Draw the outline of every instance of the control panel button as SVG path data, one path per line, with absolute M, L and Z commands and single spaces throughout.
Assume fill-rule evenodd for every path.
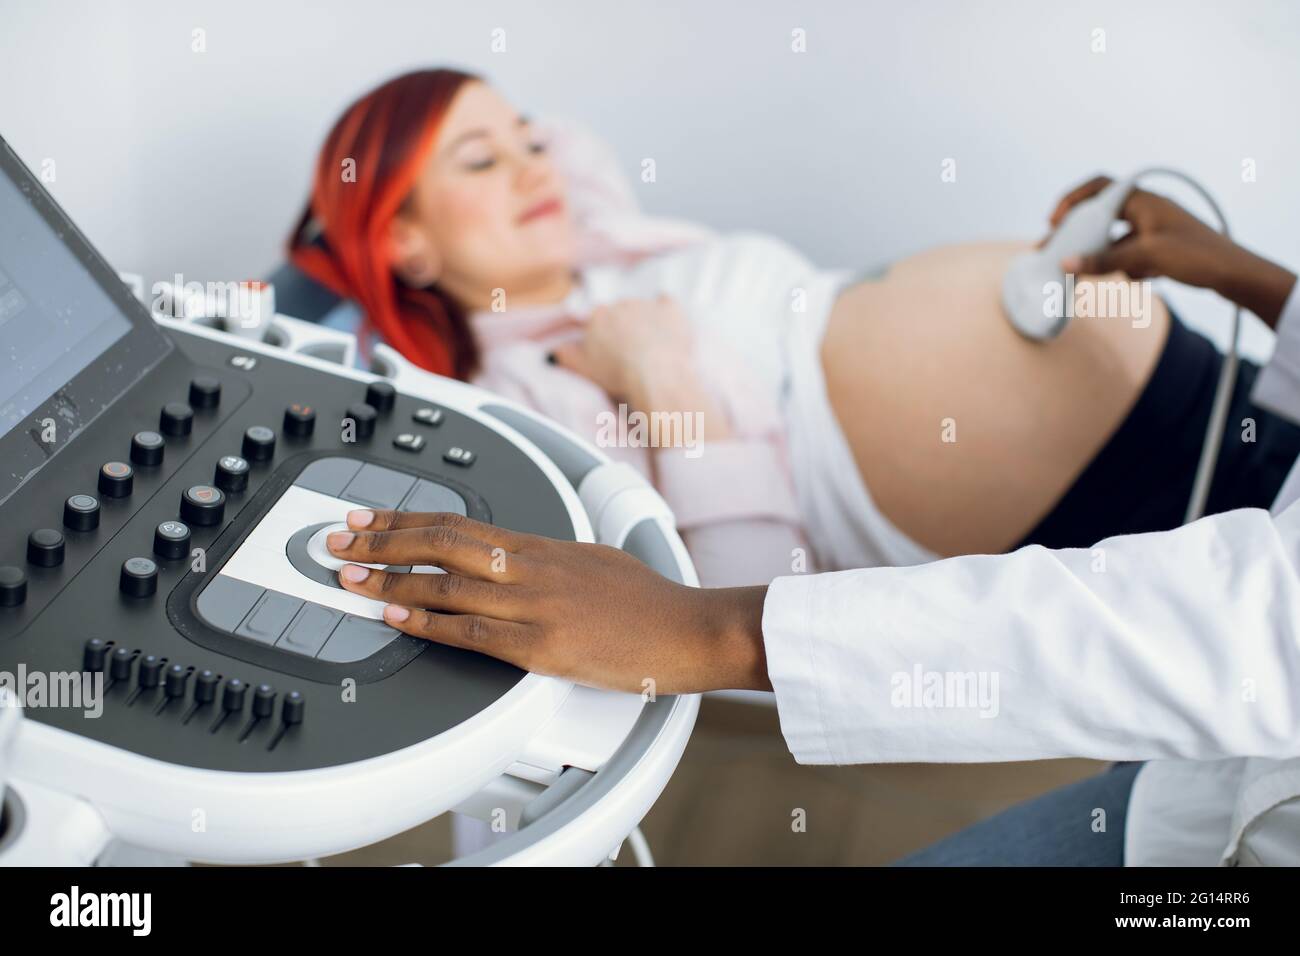
M 214 672 L 205 668 L 196 675 L 194 699 L 197 704 L 211 704 L 215 699 L 219 676 Z
M 98 499 L 88 494 L 74 494 L 65 501 L 63 516 L 63 523 L 67 528 L 77 531 L 89 531 L 98 527 L 100 519 L 100 505 Z
M 27 559 L 31 564 L 41 567 L 55 567 L 63 563 L 65 552 L 65 540 L 62 533 L 54 529 L 36 529 L 29 535 L 27 545 Z
M 156 593 L 157 587 L 158 567 L 154 561 L 145 557 L 132 557 L 123 562 L 120 577 L 120 590 L 129 597 L 146 597 Z
M 188 403 L 180 402 L 171 402 L 163 406 L 160 413 L 160 429 L 164 434 L 179 437 L 191 434 L 194 414 L 193 409 Z
M 0 607 L 14 607 L 20 605 L 25 601 L 27 592 L 27 581 L 25 573 L 21 568 L 14 566 L 0 566 Z
M 348 500 L 382 509 L 396 508 L 410 490 L 416 480 L 413 475 L 367 462 L 339 496 Z
M 440 409 L 429 407 L 421 407 L 412 414 L 412 419 L 419 424 L 432 427 L 436 427 L 442 424 L 444 417 L 444 412 Z
M 101 494 L 110 498 L 123 498 L 131 495 L 133 488 L 133 469 L 127 463 L 118 461 L 110 461 L 101 466 L 98 482 L 98 489 Z
M 268 684 L 261 684 L 255 689 L 252 706 L 252 713 L 255 718 L 269 718 L 274 712 L 275 699 L 277 695 L 273 686 Z
M 400 449 L 412 452 L 418 452 L 422 450 L 426 443 L 424 437 L 411 433 L 401 433 L 393 439 L 394 446 Z
M 411 512 L 453 512 L 462 515 L 467 515 L 466 503 L 460 494 L 443 485 L 420 479 L 412 491 L 400 506 L 400 510 Z
M 386 380 L 377 380 L 369 384 L 366 392 L 365 403 L 374 408 L 377 412 L 388 413 L 394 406 L 397 392 L 394 386 Z
M 344 423 L 345 429 L 349 419 L 353 424 L 356 438 L 366 438 L 373 434 L 378 413 L 374 407 L 366 403 L 356 403 L 346 408 Z
M 169 698 L 179 698 L 184 697 L 187 691 L 189 671 L 185 666 L 175 662 L 167 668 L 164 684 L 164 693 Z
M 154 431 L 141 431 L 134 435 L 131 442 L 130 458 L 133 463 L 143 466 L 156 466 L 162 462 L 165 448 L 165 440 L 162 435 Z
M 286 434 L 292 437 L 308 437 L 313 433 L 316 417 L 314 407 L 306 404 L 294 403 L 286 408 L 283 421 L 283 429 Z
M 297 690 L 286 693 L 282 707 L 282 721 L 288 725 L 302 724 L 305 710 L 305 697 Z
M 247 460 L 239 456 L 229 455 L 220 458 L 216 465 L 214 475 L 214 486 L 226 492 L 241 492 L 247 488 L 250 466 Z
M 459 446 L 452 446 L 443 455 L 444 460 L 450 463 L 458 465 L 462 467 L 467 467 L 472 464 L 475 459 L 475 453 Z
M 240 711 L 243 707 L 247 689 L 247 684 L 238 678 L 231 678 L 226 683 L 222 695 L 222 709 L 228 712 Z
M 189 404 L 195 409 L 208 409 L 216 407 L 219 403 L 221 395 L 221 384 L 218 379 L 208 376 L 199 376 L 192 380 L 189 387 Z
M 224 519 L 225 495 L 220 489 L 210 485 L 195 485 L 188 488 L 183 492 L 180 509 L 180 515 L 183 521 L 193 526 L 206 527 L 218 524 Z
M 142 658 L 138 674 L 138 683 L 142 688 L 149 689 L 156 687 L 161 683 L 162 671 L 164 664 L 163 660 L 156 655 L 150 654 Z
M 153 546 L 154 553 L 160 557 L 173 560 L 186 557 L 189 551 L 189 546 L 191 539 L 191 533 L 189 527 L 181 521 L 169 520 L 161 523 L 156 527 Z
M 250 461 L 265 461 L 273 458 L 276 442 L 276 436 L 274 431 L 267 426 L 252 426 L 245 431 L 242 444 L 242 456 Z
M 91 638 L 85 642 L 83 660 L 83 670 L 91 672 L 100 672 L 104 670 L 107 662 L 108 644 L 102 638 Z
M 130 679 L 134 662 L 134 653 L 126 647 L 119 646 L 113 652 L 110 659 L 110 676 L 115 682 Z

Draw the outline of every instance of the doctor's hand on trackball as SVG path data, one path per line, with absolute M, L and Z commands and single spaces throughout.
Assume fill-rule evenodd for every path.
M 1096 255 L 1071 257 L 1060 263 L 1063 272 L 1087 275 L 1100 275 L 1120 271 L 1135 279 L 1166 277 L 1188 285 L 1210 289 L 1256 314 L 1271 327 L 1275 325 L 1297 277 L 1290 271 L 1241 247 L 1168 198 L 1136 188 L 1128 196 L 1120 213 L 1132 230 Z M 1062 198 L 1049 219 L 1055 229 L 1074 206 L 1100 192 L 1112 182 L 1109 177 L 1099 176 L 1079 186 Z
M 339 570 L 340 581 L 347 590 L 386 603 L 384 621 L 409 635 L 488 654 L 533 672 L 569 678 L 590 686 L 640 693 L 651 678 L 657 694 L 689 693 L 728 688 L 770 690 L 761 627 L 765 587 L 697 589 L 670 582 L 627 553 L 602 545 L 567 542 L 505 530 L 454 514 L 360 510 L 348 513 L 349 531 L 330 534 L 326 544 L 336 557 L 368 564 L 437 565 L 447 574 L 394 574 L 350 564 Z

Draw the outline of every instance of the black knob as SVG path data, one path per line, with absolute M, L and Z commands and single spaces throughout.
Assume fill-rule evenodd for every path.
M 207 376 L 200 376 L 192 380 L 189 387 L 189 404 L 195 409 L 209 409 L 217 406 L 220 400 L 221 392 L 221 384 L 218 379 Z
M 156 555 L 165 559 L 179 559 L 187 556 L 191 539 L 191 533 L 189 527 L 181 521 L 169 520 L 159 524 L 155 531 L 153 546 L 153 550 Z
M 107 658 L 108 644 L 101 638 L 91 638 L 86 643 L 84 648 L 83 669 L 92 672 L 100 672 L 104 670 Z
M 211 485 L 194 485 L 183 491 L 180 509 L 180 517 L 191 526 L 206 527 L 218 524 L 224 519 L 225 495 L 221 490 Z
M 98 489 L 101 494 L 110 498 L 121 498 L 128 497 L 133 491 L 133 468 L 124 462 L 111 461 L 106 463 L 101 467 L 98 482 Z
M 134 464 L 144 466 L 156 466 L 162 462 L 165 446 L 165 441 L 162 435 L 154 431 L 141 431 L 134 435 L 131 442 L 130 457 Z
M 114 650 L 110 660 L 110 677 L 116 681 L 126 680 L 130 678 L 134 659 L 132 651 L 124 647 L 119 647 Z
M 377 413 L 374 407 L 365 403 L 357 403 L 350 406 L 346 409 L 344 423 L 345 427 L 348 420 L 352 420 L 356 438 L 366 438 L 374 433 Z
M 370 383 L 367 388 L 365 402 L 379 412 L 384 413 L 389 412 L 395 404 L 396 390 L 392 384 L 385 380 L 378 380 Z
M 276 436 L 273 430 L 265 426 L 252 426 L 245 431 L 242 446 L 242 456 L 251 461 L 264 461 L 272 458 L 275 448 Z
M 314 429 L 315 421 L 315 412 L 313 406 L 297 403 L 287 406 L 284 414 L 283 429 L 286 434 L 295 437 L 307 437 L 311 435 Z
M 157 687 L 161 682 L 163 660 L 155 655 L 145 655 L 141 662 L 138 677 L 139 685 L 143 688 L 150 688 Z
M 232 678 L 226 682 L 222 697 L 222 708 L 227 711 L 237 711 L 242 710 L 247 689 L 247 685 L 241 680 L 237 678 Z
M 195 701 L 201 704 L 211 703 L 215 698 L 219 676 L 211 670 L 206 669 L 199 672 L 196 676 Z
M 158 569 L 154 561 L 145 557 L 132 557 L 123 562 L 120 575 L 120 590 L 129 597 L 146 597 L 156 593 Z
M 255 717 L 266 718 L 273 715 L 276 692 L 272 685 L 262 684 L 255 689 L 252 707 L 252 712 Z
M 167 668 L 164 685 L 164 693 L 169 698 L 179 698 L 185 696 L 189 672 L 185 666 L 180 664 L 172 664 Z
M 27 582 L 25 573 L 21 568 L 14 566 L 1 566 L 0 571 L 0 607 L 12 607 L 20 605 L 25 601 L 27 590 Z
M 303 723 L 305 705 L 305 699 L 299 691 L 294 690 L 285 695 L 282 710 L 282 719 L 285 724 L 294 725 Z
M 61 532 L 54 529 L 38 529 L 29 534 L 27 546 L 27 558 L 30 564 L 42 567 L 55 567 L 63 563 L 65 550 L 65 539 Z
M 213 484 L 220 489 L 227 492 L 241 492 L 247 488 L 250 468 L 249 462 L 243 457 L 232 455 L 227 455 L 219 459 L 216 465 Z
M 76 494 L 69 497 L 65 502 L 63 516 L 63 524 L 69 529 L 79 531 L 87 531 L 95 529 L 99 525 L 100 513 L 100 505 L 98 499 L 88 494 Z
M 171 402 L 163 406 L 160 415 L 160 429 L 164 434 L 174 436 L 185 436 L 191 434 L 194 414 L 193 409 L 189 404 L 182 402 Z

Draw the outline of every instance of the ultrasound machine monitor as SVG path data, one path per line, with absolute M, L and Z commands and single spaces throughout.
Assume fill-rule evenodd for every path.
M 0 139 L 0 605 L 0 687 L 10 686 L 0 717 L 0 864 L 103 862 L 124 847 L 191 861 L 255 863 L 306 859 L 367 845 L 451 810 L 494 820 L 504 811 L 512 831 L 465 862 L 598 863 L 637 825 L 674 770 L 694 721 L 698 698 L 608 693 L 525 672 L 492 658 L 404 636 L 381 621 L 381 604 L 342 589 L 323 540 L 355 506 L 458 513 L 512 530 L 623 547 L 675 581 L 697 583 L 664 501 L 640 477 L 534 413 L 471 386 L 424 372 L 382 346 L 376 350 L 383 376 L 317 357 L 312 335 L 339 335 L 277 314 L 278 337 L 251 338 L 184 316 L 150 314 Z M 78 705 L 32 688 L 86 689 Z M 388 569 L 437 575 L 436 566 Z

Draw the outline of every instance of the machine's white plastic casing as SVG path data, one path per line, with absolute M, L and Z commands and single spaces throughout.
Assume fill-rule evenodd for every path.
M 163 763 L 21 717 L 21 709 L 0 710 L 0 773 L 8 750 L 10 784 L 20 800 L 38 809 L 26 815 L 27 831 L 0 853 L 0 865 L 92 863 L 112 840 L 198 862 L 267 863 L 313 858 L 363 846 L 403 831 L 451 809 L 517 821 L 522 807 L 570 767 L 595 773 L 623 747 L 642 713 L 643 697 L 579 687 L 566 680 L 529 674 L 493 705 L 454 728 L 411 747 L 362 762 L 315 770 L 265 774 L 224 773 Z M 239 347 L 251 358 L 269 354 L 363 382 L 386 376 L 403 393 L 455 409 L 510 439 L 551 479 L 569 511 L 578 539 L 620 546 L 633 526 L 649 518 L 661 526 L 683 582 L 698 583 L 667 506 L 640 475 L 615 463 L 537 414 L 460 382 L 428 375 L 385 346 L 377 347 L 372 364 L 383 376 L 353 368 L 353 337 L 277 314 L 260 339 L 240 335 Z M 662 790 L 682 754 L 698 709 L 698 696 L 682 696 L 634 759 L 582 818 L 544 829 L 501 862 L 591 865 L 605 859 L 638 823 Z M 601 462 L 589 472 L 579 495 L 552 461 L 524 434 L 482 409 L 490 405 L 534 421 L 576 443 Z M 154 315 L 159 323 L 186 333 L 230 341 L 230 334 L 212 324 Z
M 1110 241 L 1110 230 L 1133 187 L 1131 179 L 1111 183 L 1096 195 L 1080 203 L 1071 210 L 1042 248 L 1018 256 L 1009 265 L 1003 277 L 1002 296 L 1004 308 L 1011 323 L 1024 337 L 1035 340 L 1045 340 L 1057 337 L 1069 323 L 1072 304 L 1065 300 L 1066 279 L 1059 263 L 1068 256 L 1091 255 L 1101 251 Z

